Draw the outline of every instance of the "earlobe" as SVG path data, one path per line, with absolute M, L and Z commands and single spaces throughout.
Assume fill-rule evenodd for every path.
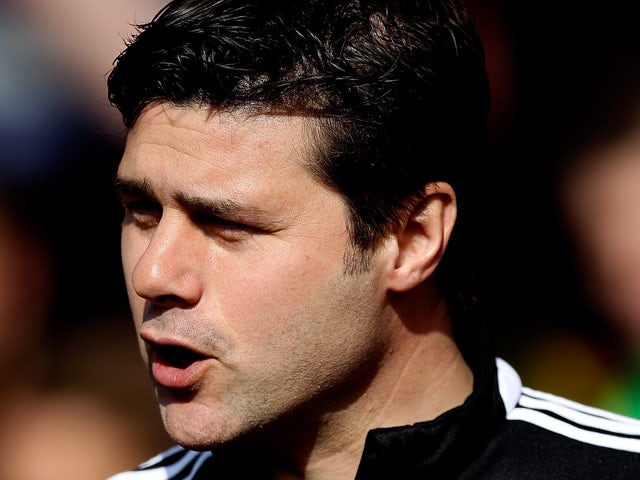
M 431 276 L 441 259 L 447 245 L 456 220 L 457 212 L 456 197 L 452 187 L 446 183 L 439 182 L 430 184 L 425 187 L 425 199 L 417 205 L 405 223 L 399 230 L 396 237 L 397 245 L 395 262 L 388 276 L 388 289 L 398 292 L 407 291 L 415 287 Z

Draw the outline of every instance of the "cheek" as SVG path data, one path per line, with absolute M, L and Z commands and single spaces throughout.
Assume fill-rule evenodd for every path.
M 223 317 L 241 322 L 252 320 L 256 323 L 248 328 L 262 328 L 261 319 L 275 316 L 286 317 L 287 313 L 304 308 L 311 298 L 321 296 L 329 283 L 337 276 L 342 276 L 342 260 L 336 257 L 335 252 L 319 256 L 315 259 L 307 253 L 301 252 L 291 246 L 286 248 L 262 250 L 262 254 L 247 256 L 229 254 L 219 258 L 207 267 L 211 273 L 210 286 Z
M 250 346 L 244 353 L 255 356 L 261 363 L 269 356 L 276 356 L 278 363 L 298 363 L 300 368 L 310 361 L 322 363 L 330 358 L 340 363 L 336 357 L 353 353 L 360 349 L 367 350 L 372 343 L 370 336 L 376 334 L 376 326 L 371 323 L 379 316 L 378 308 L 381 298 L 368 275 L 344 276 L 342 257 L 329 252 L 311 257 L 304 254 L 297 255 L 290 252 L 280 257 L 271 256 L 267 261 L 264 257 L 250 265 L 241 265 L 235 262 L 235 269 L 228 270 L 217 290 L 220 313 L 229 328 L 239 339 L 238 344 Z

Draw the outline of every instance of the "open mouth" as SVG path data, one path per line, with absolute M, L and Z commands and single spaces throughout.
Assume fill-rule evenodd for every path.
M 156 357 L 156 361 L 160 362 L 168 366 L 181 369 L 185 369 L 195 362 L 206 358 L 205 356 L 186 348 L 174 345 L 159 345 L 155 344 L 153 348 Z

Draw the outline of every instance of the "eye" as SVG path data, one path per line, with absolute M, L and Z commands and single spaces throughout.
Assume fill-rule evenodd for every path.
M 245 226 L 243 224 L 224 218 L 214 214 L 202 213 L 193 213 L 192 218 L 193 222 L 199 225 L 204 226 L 210 226 L 217 227 L 234 229 L 238 228 L 242 228 Z
M 209 213 L 194 213 L 191 217 L 193 222 L 197 225 L 204 231 L 213 236 L 221 238 L 228 241 L 237 241 L 245 239 L 252 234 L 260 232 L 260 229 L 245 223 L 239 222 L 217 215 Z
M 123 223 L 131 223 L 143 229 L 155 227 L 159 222 L 162 216 L 162 208 L 160 204 L 152 200 L 144 199 L 130 199 L 128 200 L 123 200 L 122 202 L 124 209 L 124 216 Z

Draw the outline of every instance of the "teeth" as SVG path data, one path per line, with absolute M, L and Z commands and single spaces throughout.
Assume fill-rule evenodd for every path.
M 194 362 L 204 357 L 203 356 L 186 348 L 177 346 L 156 346 L 156 350 L 163 362 L 174 367 L 182 369 L 186 368 Z

